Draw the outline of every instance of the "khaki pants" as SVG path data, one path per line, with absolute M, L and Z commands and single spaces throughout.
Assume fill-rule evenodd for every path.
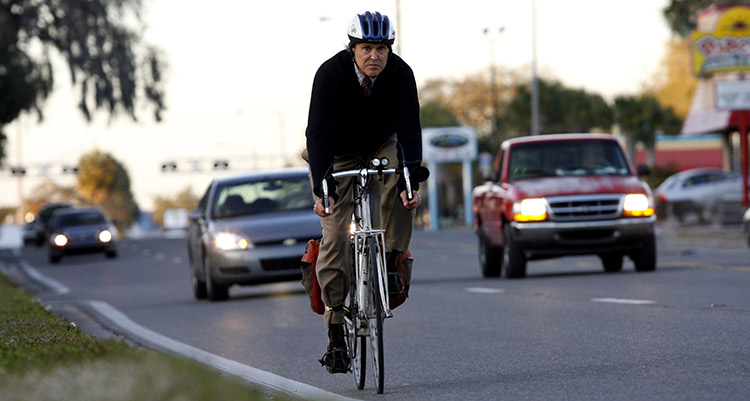
M 327 306 L 331 307 L 343 304 L 349 290 L 352 265 L 352 257 L 350 243 L 350 224 L 353 211 L 352 198 L 356 177 L 337 178 L 338 184 L 336 189 L 339 199 L 335 206 L 333 214 L 321 219 L 322 237 L 316 266 L 317 278 L 321 288 L 322 299 Z M 399 196 L 397 183 L 399 175 L 383 175 L 383 180 L 378 180 L 383 188 L 380 204 L 380 223 L 385 229 L 385 245 L 387 253 L 393 250 L 405 253 L 408 249 L 413 229 L 414 210 L 405 209 Z M 391 162 L 389 167 L 394 167 L 398 162 L 396 146 L 395 142 L 391 142 L 378 153 L 376 157 L 387 157 Z M 323 318 L 327 328 L 332 324 L 344 324 L 344 313 L 340 311 L 332 311 L 327 309 Z M 335 162 L 333 171 L 341 171 L 360 167 L 357 160 L 347 159 Z M 303 159 L 308 161 L 306 149 L 302 154 Z M 376 193 L 372 190 L 371 195 Z

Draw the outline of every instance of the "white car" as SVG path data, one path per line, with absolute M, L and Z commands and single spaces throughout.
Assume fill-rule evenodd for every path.
M 742 176 L 738 173 L 726 171 L 716 168 L 697 168 L 683 171 L 668 177 L 655 191 L 655 195 L 658 201 L 658 213 L 668 217 L 675 216 L 680 222 L 693 223 L 712 220 L 721 206 L 736 203 L 742 200 Z

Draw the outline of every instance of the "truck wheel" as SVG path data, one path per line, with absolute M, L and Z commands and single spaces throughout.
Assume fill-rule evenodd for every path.
M 506 278 L 522 278 L 526 276 L 526 258 L 522 249 L 515 243 L 510 225 L 507 223 L 504 227 L 504 245 L 503 250 L 504 260 L 504 264 L 506 268 Z
M 630 257 L 633 261 L 635 266 L 635 270 L 639 272 L 652 271 L 656 270 L 656 262 L 657 258 L 656 251 L 656 242 L 655 237 L 652 235 L 646 239 L 643 244 L 643 248 L 636 251 L 631 254 Z
M 623 264 L 623 255 L 616 253 L 608 253 L 599 255 L 605 272 L 618 272 L 622 270 Z
M 501 275 L 503 260 L 503 248 L 501 247 L 492 246 L 482 232 L 480 227 L 479 235 L 479 260 L 482 271 L 484 277 L 498 277 Z

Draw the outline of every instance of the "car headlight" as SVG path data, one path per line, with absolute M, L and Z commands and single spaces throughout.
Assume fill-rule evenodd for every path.
M 228 251 L 229 250 L 243 250 L 252 247 L 251 243 L 246 239 L 239 235 L 232 233 L 219 233 L 215 238 L 214 242 L 217 247 L 222 250 Z
M 513 207 L 514 220 L 519 222 L 542 221 L 546 220 L 547 218 L 546 202 L 541 198 L 532 198 L 528 199 L 525 199 L 520 202 L 515 203 Z
M 624 199 L 623 206 L 623 215 L 629 217 L 646 217 L 654 215 L 654 209 L 648 197 L 644 194 L 627 194 Z
M 111 241 L 113 237 L 112 233 L 108 230 L 103 230 L 98 234 L 99 241 L 103 243 L 107 243 Z
M 59 247 L 63 247 L 67 245 L 68 241 L 67 237 L 63 234 L 56 234 L 53 239 L 54 244 Z

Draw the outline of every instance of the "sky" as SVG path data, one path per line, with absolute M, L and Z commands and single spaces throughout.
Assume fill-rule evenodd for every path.
M 311 86 L 317 67 L 347 44 L 346 27 L 355 14 L 374 10 L 396 18 L 396 4 L 400 4 L 396 50 L 413 68 L 418 86 L 430 79 L 456 79 L 488 69 L 493 48 L 497 67 L 529 72 L 532 61 L 532 3 L 536 11 L 536 62 L 539 73 L 559 80 L 567 86 L 600 94 L 610 100 L 619 94 L 635 94 L 658 73 L 670 33 L 661 12 L 669 0 L 524 0 L 463 0 L 459 2 L 436 2 L 432 0 L 281 0 L 257 2 L 218 0 L 207 2 L 176 0 L 144 0 L 146 27 L 145 39 L 163 50 L 167 62 L 166 89 L 167 110 L 161 123 L 153 122 L 147 110 L 139 110 L 139 123 L 123 117 L 111 121 L 106 113 L 96 113 L 93 123 L 86 123 L 77 109 L 78 92 L 72 88 L 64 63 L 56 65 L 55 90 L 44 104 L 45 120 L 39 124 L 34 116 L 25 116 L 6 127 L 6 166 L 26 165 L 28 173 L 22 180 L 10 176 L 7 170 L 0 171 L 0 207 L 17 205 L 22 196 L 31 196 L 34 188 L 48 178 L 61 185 L 75 185 L 75 176 L 59 174 L 62 165 L 75 165 L 83 154 L 96 150 L 109 153 L 128 169 L 135 198 L 142 210 L 151 210 L 155 196 L 171 197 L 188 187 L 199 197 L 214 176 L 239 173 L 251 169 L 276 167 L 282 161 L 302 165 L 299 153 L 303 148 Z M 229 159 L 230 169 L 218 172 L 212 169 L 212 160 Z M 178 171 L 163 174 L 161 164 L 176 160 Z M 483 29 L 503 32 L 489 38 Z

